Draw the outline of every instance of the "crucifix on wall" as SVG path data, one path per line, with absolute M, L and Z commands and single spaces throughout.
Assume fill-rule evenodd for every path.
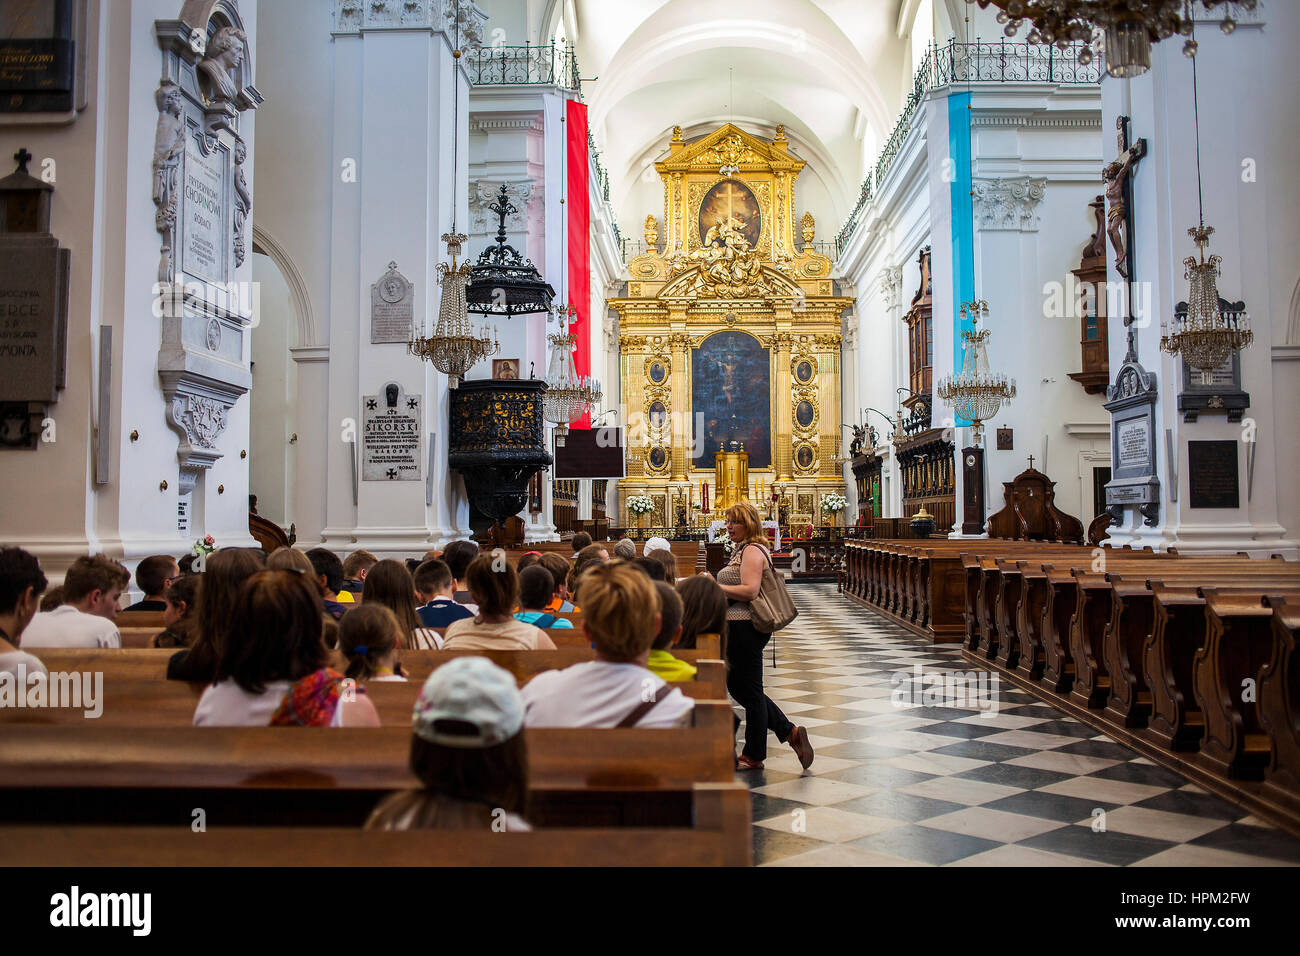
M 1116 271 L 1129 283 L 1129 294 L 1123 321 L 1129 332 L 1129 353 L 1134 354 L 1133 338 L 1132 287 L 1135 280 L 1134 271 L 1132 197 L 1132 175 L 1138 162 L 1148 153 L 1146 139 L 1140 139 L 1129 145 L 1129 116 L 1118 116 L 1116 122 L 1117 130 L 1118 157 L 1103 170 L 1108 208 L 1106 230 L 1115 254 Z

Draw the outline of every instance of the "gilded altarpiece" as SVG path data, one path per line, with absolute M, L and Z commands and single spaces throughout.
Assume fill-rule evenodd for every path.
M 688 144 L 674 127 L 667 158 L 655 164 L 664 186 L 663 226 L 652 213 L 645 221 L 647 252 L 629 261 L 628 296 L 608 302 L 619 314 L 621 391 L 629 425 L 627 475 L 619 484 L 619 522 L 631 524 L 625 503 L 630 494 L 650 494 L 666 525 L 705 524 L 715 515 L 714 453 L 743 446 L 750 456 L 748 497 L 767 518 L 774 489 L 781 493 L 780 512 L 788 524 L 821 524 L 820 501 L 825 494 L 845 492 L 841 471 L 840 390 L 841 317 L 853 300 L 834 294 L 831 259 L 814 250 L 815 223 L 808 213 L 796 219 L 795 182 L 806 163 L 792 154 L 782 127 L 769 142 L 728 124 Z M 708 483 L 708 512 L 699 510 Z

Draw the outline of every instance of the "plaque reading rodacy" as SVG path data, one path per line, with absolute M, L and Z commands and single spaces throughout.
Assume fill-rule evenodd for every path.
M 423 474 L 422 441 L 422 404 L 420 395 L 408 396 L 399 384 L 387 383 L 379 395 L 362 397 L 362 479 L 369 481 L 422 481 Z

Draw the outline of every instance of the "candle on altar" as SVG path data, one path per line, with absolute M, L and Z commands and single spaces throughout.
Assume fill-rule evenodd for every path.
M 701 510 L 707 512 L 709 509 L 709 498 L 708 500 L 709 485 L 707 481 L 703 481 L 701 489 Z

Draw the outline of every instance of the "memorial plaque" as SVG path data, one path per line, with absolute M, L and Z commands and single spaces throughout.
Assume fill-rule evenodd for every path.
M 0 113 L 60 112 L 72 109 L 76 70 L 72 0 L 0 0 Z
M 387 271 L 371 288 L 371 335 L 370 340 L 372 344 L 405 344 L 411 340 L 413 325 L 413 284 L 397 271 L 395 260 L 389 262 Z
M 387 383 L 378 396 L 362 396 L 362 479 L 368 481 L 417 481 L 423 478 L 422 433 L 422 409 L 421 396 L 407 396 L 401 386 L 395 383 Z
M 1211 508 L 1239 508 L 1239 494 L 1238 442 L 1233 440 L 1188 441 L 1188 467 L 1190 507 L 1194 509 Z
M 215 283 L 228 282 L 228 234 L 227 221 L 230 215 L 225 186 L 229 161 L 225 148 L 219 146 L 205 153 L 201 135 L 192 131 L 186 139 L 182 212 L 183 271 L 189 275 Z
M 1118 467 L 1150 467 L 1151 451 L 1149 441 L 1149 427 L 1146 417 L 1117 423 L 1116 429 L 1116 442 L 1118 450 Z
M 57 400 L 57 389 L 63 387 L 61 348 L 63 337 L 60 322 L 66 322 L 66 307 L 61 300 L 67 286 L 68 252 L 52 244 L 40 246 L 7 244 L 0 247 L 0 401 L 52 402 Z

